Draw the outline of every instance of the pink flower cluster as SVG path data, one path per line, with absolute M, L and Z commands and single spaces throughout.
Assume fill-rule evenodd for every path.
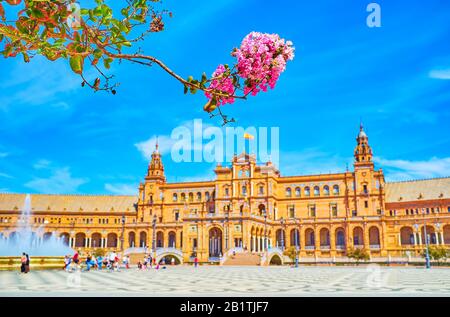
M 217 101 L 217 105 L 221 105 L 229 103 L 233 103 L 235 98 L 233 97 L 235 89 L 233 84 L 233 80 L 230 76 L 230 71 L 226 69 L 224 65 L 219 65 L 211 77 L 213 78 L 209 87 L 211 89 L 217 90 L 223 93 L 226 93 L 230 95 L 229 97 L 221 96 L 216 95 Z M 210 92 L 206 92 L 205 94 L 208 99 L 214 98 Z
M 244 95 L 251 93 L 254 97 L 260 90 L 267 91 L 267 87 L 274 88 L 281 74 L 285 70 L 287 61 L 294 59 L 294 50 L 292 41 L 286 41 L 276 34 L 269 34 L 256 32 L 252 32 L 243 39 L 240 49 L 237 49 L 231 54 L 237 58 L 237 68 L 239 76 L 246 80 L 245 84 Z
M 254 96 L 258 94 L 261 90 L 265 92 L 269 86 L 273 90 L 281 74 L 286 68 L 286 64 L 288 60 L 293 60 L 294 56 L 294 49 L 292 41 L 286 41 L 276 34 L 271 34 L 255 32 L 250 32 L 243 40 L 240 48 L 233 51 L 232 56 L 237 57 L 236 72 L 232 74 L 229 69 L 220 64 L 214 73 L 209 88 L 228 93 L 230 97 L 216 96 L 217 101 L 217 105 L 221 105 L 234 102 L 234 95 L 236 88 L 240 87 L 233 79 L 232 75 L 236 74 L 244 80 L 244 95 L 250 94 Z M 213 99 L 211 92 L 206 92 L 207 99 Z

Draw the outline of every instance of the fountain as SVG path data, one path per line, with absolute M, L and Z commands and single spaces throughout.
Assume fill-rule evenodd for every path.
M 11 259 L 20 256 L 24 252 L 28 254 L 32 257 L 39 258 L 41 263 L 46 258 L 60 258 L 68 254 L 73 254 L 74 252 L 64 241 L 62 238 L 52 234 L 43 239 L 44 227 L 33 228 L 31 224 L 31 196 L 27 193 L 21 215 L 15 229 L 8 239 L 7 239 L 0 234 L 0 258 L 6 258 Z M 12 263 L 11 260 L 7 263 Z

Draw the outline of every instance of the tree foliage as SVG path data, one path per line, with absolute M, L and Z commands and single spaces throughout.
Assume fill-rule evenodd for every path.
M 368 253 L 365 249 L 361 248 L 352 248 L 354 249 L 350 249 L 347 253 L 347 257 L 356 260 L 357 264 L 358 263 L 361 261 L 367 261 L 371 258 L 370 257 Z
M 120 10 L 115 11 L 103 0 L 90 0 L 90 6 L 82 8 L 73 0 L 0 0 L 0 52 L 6 58 L 21 56 L 25 62 L 29 62 L 35 55 L 41 55 L 52 61 L 63 59 L 68 60 L 71 70 L 82 78 L 82 87 L 87 86 L 96 91 L 102 90 L 115 94 L 118 86 L 109 73 L 112 63 L 126 61 L 147 66 L 157 65 L 182 84 L 186 93 L 195 93 L 200 90 L 204 92 L 208 100 L 204 108 L 211 116 L 221 115 L 225 123 L 230 122 L 218 107 L 226 103 L 231 103 L 236 99 L 246 99 L 250 94 L 254 95 L 261 90 L 265 91 L 268 87 L 273 88 L 279 76 L 284 70 L 287 61 L 293 59 L 293 47 L 291 42 L 285 41 L 275 34 L 264 34 L 253 32 L 246 37 L 239 48 L 233 50 L 232 54 L 237 60 L 234 66 L 220 65 L 210 78 L 204 73 L 197 79 L 191 76 L 185 79 L 167 66 L 161 59 L 146 54 L 139 48 L 135 48 L 136 44 L 152 33 L 164 31 L 166 19 L 172 17 L 172 12 L 162 8 L 161 0 L 119 0 L 124 4 Z M 91 81 L 84 77 L 88 69 L 93 69 L 98 73 L 98 77 Z
M 429 246 L 428 248 L 430 259 L 438 262 L 439 263 L 442 261 L 446 261 L 450 254 L 450 252 L 446 247 L 437 245 L 435 246 Z M 425 249 L 422 253 L 422 257 L 426 257 L 426 253 Z

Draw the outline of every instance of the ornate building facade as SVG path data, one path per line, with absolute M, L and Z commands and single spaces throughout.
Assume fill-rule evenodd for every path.
M 145 178 L 139 187 L 139 196 L 81 195 L 31 195 L 34 227 L 43 229 L 39 239 L 44 240 L 55 234 L 72 247 L 85 251 L 101 248 L 112 250 L 158 251 L 162 254 L 170 254 L 185 262 L 190 262 L 196 255 L 200 262 L 217 261 L 230 250 L 243 250 L 250 254 L 261 254 L 268 250 L 282 250 L 291 246 L 298 246 L 300 259 L 343 259 L 351 248 L 364 248 L 374 259 L 401 256 L 407 254 L 418 255 L 425 245 L 425 230 L 430 244 L 450 246 L 450 178 L 390 183 L 385 182 L 383 171 L 374 167 L 372 150 L 362 125 L 355 143 L 353 170 L 341 173 L 303 176 L 283 176 L 271 162 L 261 165 L 256 164 L 255 156 L 244 153 L 235 157 L 229 166 L 216 165 L 214 181 L 177 183 L 167 183 L 161 155 L 157 146 L 153 154 Z M 0 194 L 0 239 L 18 239 L 16 231 L 25 194 Z

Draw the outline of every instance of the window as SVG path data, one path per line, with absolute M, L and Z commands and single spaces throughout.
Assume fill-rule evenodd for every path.
M 189 202 L 193 202 L 194 198 L 194 197 L 193 193 L 189 193 L 188 198 L 189 196 Z
M 310 195 L 310 188 L 309 187 L 305 187 L 304 191 L 305 195 L 305 196 L 309 197 Z
M 355 210 L 352 211 L 352 216 L 355 217 L 357 216 L 357 211 Z
M 295 218 L 295 205 L 289 205 L 288 208 L 288 214 L 290 218 Z
M 339 195 L 339 186 L 338 185 L 334 185 L 333 188 L 333 194 L 335 195 Z
M 315 217 L 316 215 L 316 206 L 314 205 L 310 205 L 309 208 L 309 213 L 310 217 Z
M 406 215 L 409 215 L 409 209 L 406 209 Z
M 210 200 L 210 196 L 209 192 L 205 192 L 205 200 L 208 201 Z
M 323 189 L 323 193 L 325 196 L 329 196 L 330 192 L 329 190 L 329 186 L 325 185 Z
M 332 217 L 337 217 L 338 210 L 337 208 L 337 204 L 332 204 L 331 207 L 331 213 Z
M 290 187 L 289 187 L 287 188 L 286 189 L 286 197 L 291 197 L 292 196 L 292 192 Z
M 363 186 L 363 190 L 364 194 L 367 194 L 368 193 L 367 184 L 364 184 Z
M 448 211 L 450 214 L 450 206 L 448 206 Z
M 181 196 L 181 201 L 184 202 L 186 201 L 186 197 L 185 193 L 182 193 Z
M 227 188 L 229 187 L 225 188 L 225 197 L 229 197 L 229 188 Z
M 247 194 L 247 188 L 244 184 L 242 187 L 242 195 L 246 196 Z
M 296 197 L 300 197 L 301 195 L 301 191 L 299 187 L 296 187 L 295 190 L 295 195 Z
M 260 185 L 262 186 L 259 186 L 259 194 L 262 195 L 264 194 L 264 186 Z
M 197 192 L 197 201 L 201 201 L 202 196 L 201 192 Z
M 315 186 L 314 189 L 314 196 L 320 196 L 320 190 L 318 186 Z
M 175 221 L 178 221 L 179 219 L 179 212 L 180 211 L 176 210 L 174 216 L 175 214 Z
M 176 202 L 178 200 L 178 196 L 175 192 L 173 195 L 173 202 Z
M 370 207 L 368 205 L 368 201 L 364 201 L 364 207 L 366 208 Z

